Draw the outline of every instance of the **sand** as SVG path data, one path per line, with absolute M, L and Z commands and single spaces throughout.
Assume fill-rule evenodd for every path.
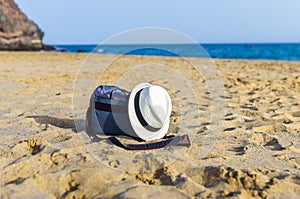
M 217 66 L 219 77 L 214 77 L 214 73 L 206 73 L 207 77 L 200 76 L 197 71 L 179 58 L 130 56 L 119 59 L 99 78 L 99 73 L 81 71 L 79 78 L 86 83 L 83 87 L 77 86 L 75 81 L 81 65 L 87 64 L 90 69 L 95 69 L 112 58 L 112 55 L 93 55 L 93 61 L 86 61 L 87 54 L 46 53 L 42 52 L 0 52 L 0 167 L 0 198 L 158 198 L 214 198 L 218 197 L 239 198 L 300 198 L 300 62 L 256 61 L 234 60 L 212 60 Z M 193 143 L 189 148 L 179 147 L 142 152 L 127 151 L 111 145 L 104 139 L 98 142 L 88 142 L 84 128 L 84 112 L 88 106 L 88 98 L 95 86 L 95 79 L 101 83 L 115 83 L 129 89 L 137 82 L 148 81 L 171 86 L 170 93 L 174 104 L 171 119 L 170 133 L 177 134 L 189 133 Z M 124 76 L 133 64 L 158 63 L 166 65 L 153 79 L 152 71 L 156 66 L 150 66 L 145 72 L 141 67 Z M 193 96 L 183 96 L 187 81 L 195 88 L 196 100 L 192 102 Z M 219 96 L 218 87 L 211 87 L 213 80 L 221 80 L 224 86 L 223 94 Z M 219 108 L 218 115 L 223 114 L 216 122 L 212 116 Z M 192 63 L 203 62 L 203 59 L 189 58 Z M 184 73 L 185 79 L 176 73 L 175 69 Z M 165 80 L 166 74 L 178 78 Z M 214 138 L 210 141 L 203 141 L 208 138 Z M 214 104 L 215 97 L 219 103 Z

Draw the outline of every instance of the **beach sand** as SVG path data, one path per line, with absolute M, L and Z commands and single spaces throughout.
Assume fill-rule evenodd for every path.
M 192 121 L 196 121 L 195 125 L 190 125 L 186 132 L 178 131 L 183 134 L 189 132 L 193 142 L 189 148 L 174 148 L 172 153 L 178 155 L 176 161 L 163 162 L 158 158 L 146 164 L 138 159 L 147 153 L 155 157 L 163 150 L 156 150 L 149 152 L 131 152 L 110 145 L 104 141 L 90 143 L 82 138 L 86 132 L 79 127 L 84 123 L 83 113 L 89 102 L 84 100 L 88 99 L 94 87 L 87 87 L 81 92 L 74 93 L 82 100 L 73 99 L 75 81 L 80 67 L 88 54 L 49 53 L 41 52 L 0 52 L 0 169 L 0 198 L 159 198 L 214 198 L 218 197 L 241 198 L 300 198 L 300 62 L 225 60 L 213 59 L 224 85 L 224 95 L 219 96 L 225 106 L 221 122 L 209 117 L 211 110 L 211 91 L 206 86 L 207 80 L 177 58 L 128 56 L 117 61 L 101 78 L 100 83 L 109 83 L 118 81 L 131 65 L 155 62 L 163 63 L 179 70 L 186 71 L 187 80 L 194 82 L 198 101 L 197 110 L 190 110 L 182 115 L 190 115 Z M 178 83 L 178 90 L 169 90 L 175 107 L 172 114 L 170 131 L 176 131 L 176 124 L 185 119 L 178 114 L 181 101 L 192 107 L 193 103 L 180 99 L 173 98 L 181 89 Z M 151 80 L 151 70 L 142 74 L 138 70 L 123 80 L 134 79 L 124 86 L 128 90 L 135 82 Z M 219 129 L 215 134 L 211 150 L 206 150 L 203 142 L 210 129 Z M 104 60 L 109 60 L 113 55 L 94 55 L 94 62 L 87 63 L 94 69 Z M 83 111 L 74 119 L 72 108 L 74 102 Z M 80 76 L 90 79 L 99 79 L 98 73 L 84 73 Z M 106 156 L 101 162 L 95 155 L 97 152 Z M 126 157 L 135 158 L 134 162 L 126 162 Z M 202 59 L 191 58 L 195 63 Z M 144 172 L 145 166 L 150 171 Z M 159 82 L 159 78 L 151 83 Z M 75 129 L 75 123 L 80 124 Z

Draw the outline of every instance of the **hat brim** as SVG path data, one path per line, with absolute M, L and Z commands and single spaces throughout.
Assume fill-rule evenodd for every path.
M 167 132 L 169 127 L 170 120 L 169 118 L 164 122 L 163 126 L 159 130 L 154 132 L 152 131 L 147 130 L 140 122 L 136 114 L 135 107 L 135 97 L 138 92 L 143 89 L 151 86 L 151 84 L 147 83 L 140 83 L 133 88 L 130 94 L 128 102 L 128 114 L 131 125 L 134 131 L 137 136 L 144 140 L 151 140 L 160 139 L 164 137 Z

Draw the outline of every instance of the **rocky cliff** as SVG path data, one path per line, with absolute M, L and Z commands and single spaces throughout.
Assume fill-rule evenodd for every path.
M 0 0 L 0 50 L 40 50 L 45 47 L 42 42 L 42 39 L 44 34 L 42 30 L 22 12 L 19 7 L 15 4 L 14 0 Z

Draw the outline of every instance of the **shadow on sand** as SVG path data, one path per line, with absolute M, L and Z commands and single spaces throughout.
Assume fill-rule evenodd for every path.
M 40 124 L 51 125 L 61 128 L 66 129 L 72 129 L 73 132 L 77 133 L 82 131 L 85 130 L 85 125 L 84 127 L 85 122 L 86 121 L 82 119 L 76 120 L 73 119 L 59 118 L 48 116 L 28 116 L 25 118 L 33 118 L 36 122 Z

